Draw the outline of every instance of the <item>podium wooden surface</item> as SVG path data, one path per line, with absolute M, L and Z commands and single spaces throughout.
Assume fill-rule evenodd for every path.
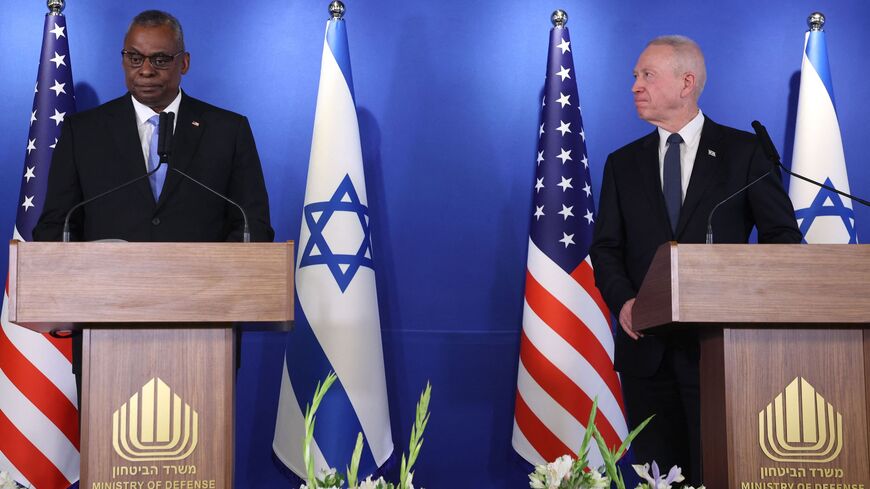
M 293 243 L 26 243 L 14 241 L 10 244 L 9 320 L 39 332 L 71 329 L 82 330 L 81 488 L 152 487 L 156 489 L 231 488 L 233 483 L 234 413 L 236 337 L 234 322 L 268 323 L 264 328 L 283 329 L 293 320 Z
M 823 489 L 870 487 L 870 313 L 870 246 L 848 245 L 700 245 L 668 243 L 659 248 L 633 307 L 633 329 L 651 334 L 675 329 L 697 329 L 700 340 L 701 409 L 704 483 L 709 489 L 728 488 L 750 489 L 779 487 Z

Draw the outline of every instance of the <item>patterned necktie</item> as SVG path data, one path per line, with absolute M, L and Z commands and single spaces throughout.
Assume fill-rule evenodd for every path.
M 151 171 L 158 166 L 160 159 L 157 151 L 159 139 L 159 115 L 154 115 L 146 121 L 153 126 L 152 134 L 149 146 L 148 171 Z M 164 165 L 156 172 L 149 177 L 150 182 L 155 202 L 159 200 L 159 197 L 165 180 L 167 167 Z
M 669 215 L 672 230 L 675 236 L 679 219 L 682 200 L 681 168 L 680 159 L 680 145 L 683 141 L 682 137 L 677 133 L 673 133 L 667 138 L 668 146 L 664 159 L 663 172 L 663 192 Z

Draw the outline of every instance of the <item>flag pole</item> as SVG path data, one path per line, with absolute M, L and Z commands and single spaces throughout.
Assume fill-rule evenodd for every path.
M 824 15 L 820 12 L 813 12 L 807 19 L 807 24 L 811 31 L 822 31 L 825 23 L 825 19 Z
M 65 4 L 63 0 L 47 0 L 47 6 L 49 10 L 49 15 L 63 15 L 62 12 L 65 8 Z

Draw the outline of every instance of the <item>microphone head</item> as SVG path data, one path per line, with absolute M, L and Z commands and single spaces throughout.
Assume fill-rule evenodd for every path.
M 756 134 L 760 141 L 763 150 L 770 161 L 776 166 L 780 165 L 780 156 L 765 127 L 758 121 L 754 120 L 751 124 Z
M 171 141 L 173 133 L 174 119 L 175 114 L 171 112 L 161 112 L 159 115 L 158 153 L 162 162 L 168 163 L 168 159 L 171 152 Z

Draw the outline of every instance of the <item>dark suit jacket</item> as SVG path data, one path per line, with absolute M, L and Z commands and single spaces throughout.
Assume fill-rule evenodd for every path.
M 63 221 L 66 213 L 74 205 L 146 172 L 145 163 L 138 134 L 131 94 L 127 94 L 91 110 L 67 118 L 53 155 L 44 210 L 33 232 L 36 241 L 56 241 L 61 239 Z M 236 208 L 174 172 L 169 170 L 159 201 L 155 203 L 147 178 L 76 210 L 71 221 L 71 239 L 81 241 L 113 239 L 142 242 L 176 242 L 241 241 L 243 220 Z M 268 199 L 260 162 L 249 123 L 245 117 L 213 106 L 183 94 L 178 112 L 170 164 L 236 201 L 248 212 L 252 241 L 272 241 L 274 233 L 270 225 Z
M 664 242 L 705 243 L 707 217 L 714 206 L 751 181 L 767 172 L 773 165 L 765 158 L 755 135 L 717 124 L 705 118 L 695 162 L 675 235 L 671 229 L 662 190 L 658 153 L 659 135 L 656 131 L 621 148 L 609 155 L 604 172 L 597 222 L 590 251 L 597 285 L 612 312 L 617 315 L 626 301 L 636 296 L 656 250 Z M 753 227 L 757 227 L 759 243 L 799 243 L 802 237 L 795 220 L 793 207 L 781 184 L 778 170 L 718 209 L 713 219 L 714 243 L 747 243 Z M 686 337 L 675 337 L 647 335 L 638 341 L 631 340 L 617 325 L 614 365 L 618 371 L 640 377 L 652 375 L 658 369 L 667 341 L 685 341 Z

